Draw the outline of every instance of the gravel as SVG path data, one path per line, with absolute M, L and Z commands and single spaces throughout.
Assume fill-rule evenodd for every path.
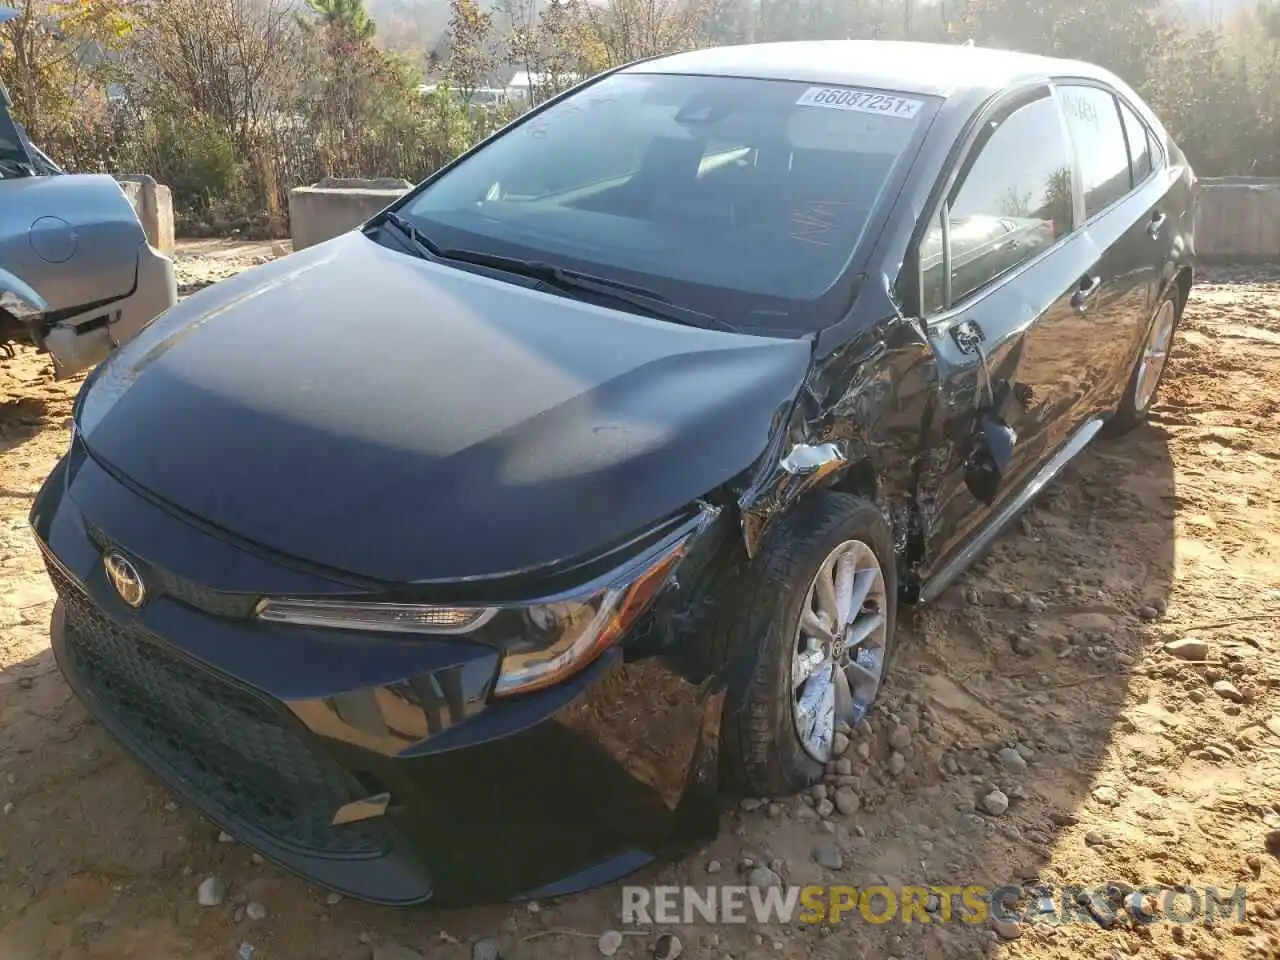
M 999 816 L 1006 812 L 1009 806 L 1009 798 L 1005 793 L 997 789 L 993 789 L 982 797 L 979 803 L 980 809 L 993 816 Z
M 1238 688 L 1228 680 L 1220 680 L 1212 684 L 1212 689 L 1221 697 L 1230 701 L 1238 703 L 1243 702 L 1245 698 Z
M 678 937 L 670 933 L 663 933 L 657 940 L 654 946 L 653 953 L 654 960 L 676 960 L 683 952 L 683 944 Z
M 1163 647 L 1165 652 L 1178 659 L 1186 661 L 1202 661 L 1207 658 L 1209 650 L 1208 641 L 1197 638 L 1182 638 L 1165 643 Z
M 597 944 L 598 951 L 602 956 L 611 957 L 617 953 L 623 942 L 623 935 L 617 930 L 607 930 L 598 937 Z M 496 960 L 496 954 L 492 957 L 487 957 L 483 960 Z M 473 960 L 482 960 L 478 957 L 473 952 Z
M 857 811 L 861 804 L 860 799 L 851 787 L 845 786 L 836 790 L 834 797 L 834 803 L 837 810 L 842 814 L 847 816 Z
M 821 866 L 829 870 L 841 870 L 844 864 L 842 852 L 833 841 L 821 841 L 812 848 L 812 859 Z
M 998 758 L 1005 767 L 1017 773 L 1025 772 L 1027 768 L 1027 761 L 1017 749 L 1010 747 L 1005 747 L 999 751 Z
M 747 879 L 750 885 L 758 888 L 781 887 L 782 881 L 779 875 L 764 865 L 760 865 L 752 868 L 748 874 Z
M 1006 940 L 1012 940 L 1017 939 L 1020 935 L 1020 929 L 1018 925 L 1015 921 L 998 918 L 992 918 L 992 927 L 1000 938 Z
M 224 900 L 226 893 L 226 885 L 221 879 L 215 876 L 209 876 L 200 883 L 197 892 L 197 900 L 200 906 L 211 907 L 220 905 Z

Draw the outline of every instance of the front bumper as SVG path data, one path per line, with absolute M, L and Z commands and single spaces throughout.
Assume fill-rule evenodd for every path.
M 87 370 L 107 358 L 111 351 L 132 339 L 154 319 L 177 302 L 176 276 L 173 261 L 144 241 L 139 246 L 134 290 L 125 297 L 83 308 L 68 308 L 58 311 L 59 319 L 48 329 L 31 331 L 33 340 L 48 351 L 54 361 L 55 379 L 64 379 Z
M 448 905 L 568 893 L 606 883 L 714 834 L 717 822 L 715 779 L 721 695 L 684 677 L 670 660 L 653 656 L 627 663 L 618 648 L 557 688 L 491 704 L 486 695 L 497 668 L 497 654 L 474 643 L 351 635 L 255 622 L 246 614 L 254 591 L 336 591 L 342 584 L 259 556 L 179 519 L 116 481 L 82 452 L 72 452 L 47 481 L 32 510 L 32 523 L 59 596 L 51 630 L 55 655 L 72 688 L 107 730 L 169 787 L 229 833 L 295 873 L 352 897 L 393 905 L 428 901 Z M 139 611 L 127 607 L 107 581 L 100 558 L 115 549 L 132 559 L 153 594 Z M 335 825 L 334 815 L 364 801 L 384 814 Z

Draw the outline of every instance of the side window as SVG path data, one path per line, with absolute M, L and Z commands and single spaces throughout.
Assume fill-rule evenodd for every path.
M 1087 86 L 1062 86 L 1060 92 L 1063 107 L 1082 177 L 1086 216 L 1090 218 L 1130 191 L 1129 157 L 1116 101 L 1111 93 L 1100 88 Z
M 1063 133 L 1059 112 L 1053 100 L 1048 95 L 1016 108 L 1012 113 L 991 122 L 976 146 L 978 152 L 963 172 L 942 215 L 947 218 L 946 269 L 950 276 L 952 305 L 1043 250 L 1072 229 L 1073 195 L 1070 148 Z M 927 250 L 921 249 L 921 266 L 927 265 Z
M 1161 169 L 1163 165 L 1164 155 L 1158 139 L 1154 133 L 1148 129 L 1147 132 L 1149 153 L 1151 160 L 1151 165 L 1153 170 L 1157 170 Z
M 943 217 L 945 211 L 940 211 L 931 224 L 921 243 L 919 254 L 919 263 L 921 274 L 921 307 L 925 315 L 935 313 L 945 308 L 946 304 L 945 274 L 946 266 L 944 246 Z
M 1131 108 L 1121 101 L 1120 111 L 1128 144 L 1132 177 L 1132 183 L 1135 187 L 1144 181 L 1152 171 L 1152 149 L 1148 129 Z

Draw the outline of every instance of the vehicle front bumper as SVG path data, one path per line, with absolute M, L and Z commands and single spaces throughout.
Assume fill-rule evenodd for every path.
M 64 379 L 87 370 L 106 358 L 112 350 L 134 338 L 146 325 L 177 302 L 176 277 L 173 260 L 144 241 L 139 245 L 134 290 L 123 298 L 82 306 L 69 306 L 57 311 L 57 320 L 48 326 L 47 317 L 30 331 L 34 341 L 48 351 L 54 361 L 55 379 Z
M 92 713 L 140 762 L 221 828 L 290 870 L 346 895 L 379 903 L 451 905 L 568 893 L 616 880 L 655 860 L 715 835 L 717 742 L 722 695 L 684 678 L 669 662 L 654 656 L 627 663 L 618 647 L 567 682 L 541 693 L 494 703 L 486 696 L 497 669 L 497 653 L 479 644 L 326 631 L 258 622 L 247 613 L 254 592 L 334 592 L 339 585 L 325 577 L 260 555 L 176 517 L 109 475 L 80 449 L 61 462 L 36 499 L 31 520 L 59 596 L 52 623 L 53 652 L 70 685 Z M 107 580 L 101 557 L 113 549 L 132 560 L 152 594 L 139 611 L 127 606 Z M 383 814 L 334 826 L 334 815 L 364 803 Z

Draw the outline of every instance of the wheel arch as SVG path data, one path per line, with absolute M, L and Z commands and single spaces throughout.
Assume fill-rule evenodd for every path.
M 1173 279 L 1173 283 L 1178 292 L 1178 310 L 1180 316 L 1188 302 L 1194 279 L 1193 267 L 1189 264 L 1184 264 L 1176 273 Z
M 825 488 L 840 492 L 848 493 L 864 497 L 875 502 L 879 502 L 880 490 L 882 486 L 876 464 L 868 453 L 851 461 L 833 477 L 832 482 Z

